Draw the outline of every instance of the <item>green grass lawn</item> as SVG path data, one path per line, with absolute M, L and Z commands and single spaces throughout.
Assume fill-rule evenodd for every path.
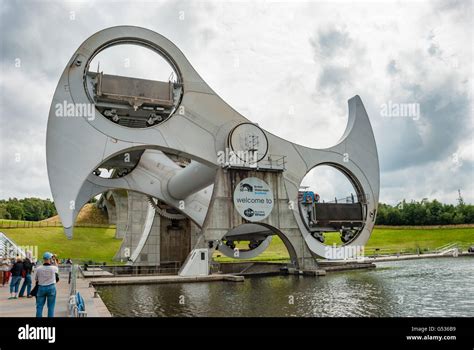
M 60 259 L 67 258 L 83 261 L 92 260 L 96 262 L 103 262 L 112 263 L 112 258 L 120 247 L 121 241 L 114 238 L 115 232 L 115 228 L 97 228 L 75 227 L 73 239 L 68 240 L 61 227 L 43 227 L 41 228 L 28 228 L 0 229 L 4 233 L 16 243 L 21 246 L 38 246 L 38 254 L 41 256 L 43 252 L 48 251 L 52 252 L 58 255 Z
M 395 228 L 375 228 L 365 248 L 366 255 L 374 254 L 376 248 L 383 249 L 380 253 L 394 253 L 399 252 L 412 253 L 416 253 L 418 248 L 421 252 L 433 250 L 446 244 L 454 242 L 458 242 L 463 250 L 466 250 L 468 246 L 474 245 L 474 228 L 435 228 L 431 229 Z M 255 261 L 282 261 L 289 260 L 289 256 L 285 247 L 280 237 L 274 236 L 270 245 L 264 253 L 257 257 L 250 260 Z M 325 243 L 329 245 L 334 244 L 341 245 L 338 232 L 324 234 L 326 239 Z M 235 261 L 235 259 L 226 257 L 217 251 L 214 255 L 215 260 L 221 262 L 226 262 Z M 245 247 L 237 245 L 240 248 Z
M 410 252 L 416 252 L 418 247 L 421 251 L 429 250 L 433 250 L 447 244 L 454 242 L 458 242 L 464 251 L 467 247 L 474 244 L 474 228 L 442 228 L 426 229 L 382 228 L 376 228 L 373 232 L 366 246 L 366 251 L 369 252 L 375 248 L 386 248 L 393 252 L 404 250 Z
M 106 262 L 110 264 L 114 255 L 120 247 L 121 241 L 114 238 L 115 228 L 96 228 L 76 227 L 73 239 L 68 241 L 61 227 L 43 227 L 41 228 L 28 228 L 0 229 L 19 245 L 38 246 L 38 253 L 41 254 L 45 251 L 50 251 L 58 254 L 60 258 L 70 258 L 83 261 L 92 260 L 98 262 Z M 376 228 L 366 246 L 366 254 L 372 254 L 376 248 L 387 249 L 382 252 L 416 252 L 418 248 L 422 251 L 432 250 L 452 242 L 459 242 L 464 251 L 470 245 L 474 245 L 474 228 L 444 228 L 424 229 L 402 228 Z M 274 236 L 268 249 L 259 256 L 251 260 L 258 261 L 285 261 L 290 258 L 282 241 L 278 236 Z M 330 244 L 334 242 L 339 243 L 338 233 L 326 234 L 326 243 Z M 217 251 L 213 257 L 220 262 L 236 261 L 224 256 Z M 237 246 L 242 249 L 247 247 L 243 242 Z

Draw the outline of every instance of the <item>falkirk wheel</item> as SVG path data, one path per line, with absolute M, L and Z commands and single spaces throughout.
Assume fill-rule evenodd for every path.
M 254 258 L 266 249 L 275 234 L 281 238 L 289 253 L 292 267 L 299 269 L 316 268 L 316 258 L 337 259 L 358 256 L 369 238 L 375 222 L 379 193 L 379 163 L 373 131 L 359 95 L 348 100 L 348 124 L 343 135 L 334 147 L 322 149 L 313 149 L 287 141 L 272 134 L 235 111 L 206 84 L 180 50 L 168 39 L 150 30 L 132 26 L 118 26 L 97 32 L 82 43 L 68 63 L 61 76 L 52 101 L 47 128 L 47 163 L 49 180 L 55 204 L 67 237 L 73 238 L 74 223 L 80 210 L 91 198 L 101 195 L 98 204 L 117 226 L 116 237 L 123 240 L 117 259 L 124 259 L 135 265 L 164 265 L 174 262 L 180 263 L 182 276 L 209 274 L 212 255 L 216 250 L 225 255 L 239 259 Z M 174 79 L 166 82 L 111 75 L 88 70 L 92 59 L 102 50 L 119 44 L 135 44 L 153 50 L 168 62 L 176 74 Z M 355 189 L 355 199 L 348 203 L 323 203 L 299 190 L 301 182 L 308 172 L 319 165 L 332 166 L 344 174 Z M 340 231 L 342 245 L 324 245 L 324 232 Z M 238 250 L 235 241 L 249 241 L 248 248 Z M 101 176 L 104 169 L 109 170 L 107 176 Z

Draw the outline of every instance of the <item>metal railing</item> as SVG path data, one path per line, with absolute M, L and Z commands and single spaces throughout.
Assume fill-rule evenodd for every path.
M 263 159 L 257 162 L 255 161 L 249 161 L 241 160 L 237 156 L 238 160 L 234 163 L 230 162 L 222 164 L 222 168 L 229 168 L 244 169 L 249 170 L 258 169 L 278 171 L 282 171 L 286 170 L 286 156 L 282 155 L 276 155 L 270 154 Z
M 69 273 L 69 279 L 70 287 L 68 305 L 68 313 L 69 317 L 87 317 L 87 312 L 85 309 L 85 303 L 84 306 L 84 310 L 79 310 L 77 291 L 77 283 L 78 265 L 72 265 Z
M 258 164 L 259 168 L 275 170 L 286 170 L 286 156 L 280 155 L 268 155 L 267 157 L 261 160 Z
M 166 262 L 161 262 L 160 265 L 155 266 L 125 265 L 92 265 L 84 264 L 84 266 L 81 266 L 82 271 L 88 271 L 91 273 L 86 277 L 93 277 L 97 272 L 97 276 L 106 277 L 102 274 L 104 271 L 110 273 L 110 277 L 115 276 L 132 276 L 155 275 L 173 275 L 177 274 L 182 264 L 178 261 L 170 261 Z
M 52 222 L 48 221 L 20 221 L 22 220 L 14 221 L 4 221 L 0 220 L 0 228 L 6 229 L 23 228 L 33 228 L 56 227 L 63 227 L 61 223 L 56 221 Z M 81 224 L 75 224 L 74 227 L 83 227 L 104 228 L 114 228 L 116 225 L 102 224 L 83 223 Z
M 439 254 L 442 254 L 456 248 L 458 248 L 460 247 L 460 243 L 458 242 L 453 242 L 446 244 L 434 249 L 434 253 L 435 252 Z
M 8 237 L 2 232 L 0 232 L 0 257 L 8 257 L 13 258 L 19 255 L 24 257 L 26 256 L 26 252 L 21 248 L 12 240 Z
M 433 249 L 429 247 L 422 248 L 420 247 L 405 248 L 403 249 L 381 247 L 365 248 L 364 253 L 365 256 L 391 256 L 395 255 L 432 254 L 437 254 L 441 255 L 457 250 L 460 252 L 463 245 L 459 242 L 452 242 Z

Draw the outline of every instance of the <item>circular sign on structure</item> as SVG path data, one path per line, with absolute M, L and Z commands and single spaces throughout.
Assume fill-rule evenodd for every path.
M 239 182 L 234 190 L 234 197 L 233 195 L 234 206 L 239 214 L 245 219 L 252 222 L 260 221 L 266 218 L 271 212 L 273 208 L 274 200 L 272 191 L 266 182 L 256 177 L 249 177 Z
M 229 146 L 236 155 L 239 158 L 250 163 L 261 161 L 266 155 L 268 151 L 268 140 L 263 130 L 255 124 L 246 122 L 248 123 L 242 123 L 233 128 L 229 135 L 228 140 Z

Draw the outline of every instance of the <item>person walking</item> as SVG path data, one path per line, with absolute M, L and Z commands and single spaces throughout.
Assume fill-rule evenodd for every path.
M 10 272 L 11 272 L 10 292 L 10 296 L 9 299 L 18 299 L 18 295 L 19 287 L 22 277 L 23 265 L 22 260 L 20 256 L 16 257 L 16 261 L 11 268 Z
M 56 298 L 56 284 L 59 280 L 58 268 L 51 260 L 53 256 L 51 253 L 47 252 L 43 254 L 43 265 L 39 266 L 36 270 L 35 280 L 38 282 L 38 291 L 36 297 L 36 317 L 42 317 L 44 305 L 47 303 L 48 313 L 48 317 L 54 317 L 54 313 Z
M 25 288 L 27 292 L 27 298 L 31 298 L 32 296 L 30 295 L 32 282 L 31 277 L 32 272 L 33 268 L 33 265 L 29 258 L 25 258 L 23 262 L 23 268 L 24 280 L 20 290 L 19 297 L 20 298 L 24 297 Z
M 11 274 L 10 270 L 11 268 L 10 260 L 8 258 L 4 258 L 0 267 L 0 273 L 3 273 L 2 286 L 2 288 L 5 284 L 9 285 L 8 284 Z

